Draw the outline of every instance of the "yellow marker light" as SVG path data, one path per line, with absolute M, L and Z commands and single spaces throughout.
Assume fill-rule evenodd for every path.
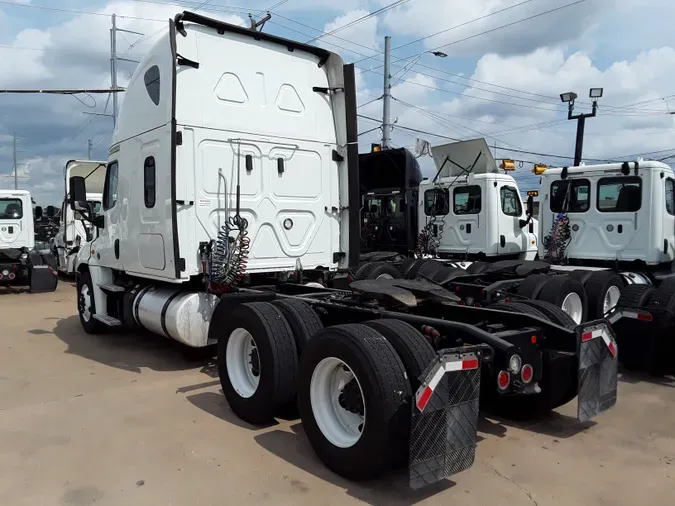
M 379 144 L 371 144 L 371 152 L 380 152 L 381 150 L 381 145 Z
M 543 175 L 547 168 L 548 167 L 544 164 L 535 164 L 532 170 L 532 172 L 536 175 Z

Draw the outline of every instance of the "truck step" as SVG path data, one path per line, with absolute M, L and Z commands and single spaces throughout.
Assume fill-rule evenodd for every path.
M 122 325 L 121 321 L 113 317 L 107 315 L 95 314 L 94 313 L 93 318 L 109 326 L 110 327 L 114 327 Z
M 106 292 L 110 292 L 117 293 L 125 292 L 125 288 L 121 286 L 110 284 L 98 284 L 98 287 L 102 290 Z

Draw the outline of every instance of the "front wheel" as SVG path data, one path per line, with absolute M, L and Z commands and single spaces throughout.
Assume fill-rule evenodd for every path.
M 92 280 L 89 272 L 85 272 L 78 275 L 77 282 L 78 306 L 78 313 L 82 327 L 87 334 L 101 334 L 105 329 L 104 324 L 94 318 L 96 311 L 94 297 Z

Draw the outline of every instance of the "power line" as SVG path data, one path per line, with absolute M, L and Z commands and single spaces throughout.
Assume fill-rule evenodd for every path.
M 380 14 L 394 8 L 403 5 L 411 0 L 395 0 L 395 1 L 381 8 L 371 12 L 354 20 L 332 30 L 309 40 L 305 43 L 310 43 L 318 40 L 326 36 L 331 35 L 355 25 L 372 17 Z

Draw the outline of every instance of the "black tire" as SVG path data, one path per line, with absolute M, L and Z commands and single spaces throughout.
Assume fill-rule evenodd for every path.
M 406 278 L 405 277 L 408 271 L 413 264 L 419 260 L 415 258 L 409 258 L 407 259 L 406 259 L 400 264 L 399 269 L 402 278 Z
M 491 267 L 491 263 L 477 261 L 472 263 L 465 269 L 468 274 L 480 274 L 487 270 Z
M 568 276 L 556 276 L 550 277 L 546 283 L 540 290 L 538 294 L 535 298 L 538 300 L 543 300 L 551 303 L 561 308 L 565 298 L 572 293 L 576 293 L 581 300 L 582 312 L 580 323 L 588 321 L 588 302 L 586 293 L 581 282 Z
M 543 274 L 535 274 L 527 277 L 519 284 L 517 291 L 518 295 L 532 299 L 536 299 L 544 285 L 551 279 L 551 276 Z
M 417 391 L 420 385 L 419 379 L 436 355 L 434 348 L 421 333 L 411 325 L 403 321 L 392 319 L 380 319 L 364 323 L 379 332 L 393 347 L 404 365 L 413 394 Z
M 617 304 L 617 307 L 623 308 L 634 309 L 643 308 L 648 305 L 649 301 L 656 290 L 652 285 L 644 285 L 632 284 L 623 288 L 621 295 Z
M 310 341 L 301 358 L 298 381 L 298 405 L 305 433 L 315 452 L 326 466 L 339 475 L 352 480 L 359 480 L 375 478 L 392 468 L 403 464 L 407 459 L 412 395 L 403 364 L 393 347 L 382 335 L 372 328 L 356 323 L 325 328 Z M 325 358 L 337 358 L 346 364 L 354 373 L 365 398 L 366 421 L 358 441 L 349 447 L 340 447 L 332 443 L 322 432 L 315 418 L 310 396 L 310 387 L 315 368 Z
M 494 309 L 513 312 L 520 313 L 539 318 L 546 321 L 549 321 L 549 319 L 543 312 L 536 308 L 526 304 L 523 302 L 498 302 L 487 307 L 490 309 Z
M 44 253 L 46 254 L 41 254 L 42 262 L 43 260 L 43 265 L 47 265 L 53 269 L 55 272 L 57 269 L 57 262 L 56 257 L 55 257 L 50 253 Z
M 77 297 L 78 313 L 81 325 L 84 331 L 88 334 L 101 334 L 107 330 L 107 326 L 101 322 L 93 318 L 93 316 L 96 312 L 92 280 L 89 272 L 85 272 L 77 275 L 77 279 L 76 283 L 77 289 Z M 87 287 L 88 292 L 90 295 L 89 299 L 90 303 L 89 308 L 89 319 L 87 320 L 84 314 L 85 312 L 85 298 L 83 294 L 84 287 Z
M 583 283 L 581 284 L 585 284 L 592 274 L 597 271 L 586 270 L 580 269 L 578 269 L 568 273 L 568 275 L 575 279 L 577 279 Z
M 528 300 L 519 301 L 519 303 L 524 304 L 536 309 L 545 315 L 547 319 L 553 323 L 568 329 L 574 329 L 577 325 L 572 318 L 559 307 L 546 301 L 534 300 Z
M 269 423 L 278 411 L 292 402 L 296 393 L 295 386 L 298 364 L 297 350 L 290 326 L 278 308 L 267 302 L 244 303 L 234 308 L 221 330 L 218 346 L 217 363 L 221 385 L 226 398 L 233 412 L 241 419 L 252 424 Z M 227 348 L 233 332 L 237 329 L 243 329 L 249 332 L 254 339 L 259 366 L 259 384 L 252 395 L 245 397 L 239 394 L 231 382 L 227 365 Z
M 675 275 L 670 275 L 672 276 L 667 277 L 661 281 L 658 287 L 666 289 L 675 288 Z
M 388 276 L 394 279 L 401 279 L 401 272 L 393 265 L 387 262 L 373 262 L 363 265 L 357 272 L 355 276 L 355 280 L 377 279 L 381 276 Z
M 434 280 L 437 274 L 441 271 L 446 268 L 441 262 L 435 261 L 427 261 L 420 267 L 418 271 L 417 276 L 423 279 L 427 279 Z
M 323 325 L 319 317 L 309 304 L 302 301 L 289 299 L 280 299 L 271 303 L 278 308 L 285 318 L 289 325 L 293 334 L 295 340 L 298 356 L 301 356 L 310 338 L 323 329 Z
M 650 297 L 648 304 L 650 306 L 666 310 L 675 315 L 675 286 L 671 287 L 658 287 Z
M 588 319 L 592 320 L 604 318 L 605 314 L 604 308 L 604 300 L 608 291 L 613 287 L 617 287 L 620 292 L 624 287 L 623 277 L 611 271 L 593 271 L 583 284 L 584 288 L 588 298 Z
M 416 279 L 418 273 L 422 266 L 431 261 L 433 261 L 429 259 L 419 259 L 418 261 L 411 265 L 406 275 L 405 274 L 405 279 Z
M 36 251 L 33 251 L 29 252 L 29 261 L 30 265 L 36 266 L 40 266 L 44 265 L 44 262 L 42 256 Z

